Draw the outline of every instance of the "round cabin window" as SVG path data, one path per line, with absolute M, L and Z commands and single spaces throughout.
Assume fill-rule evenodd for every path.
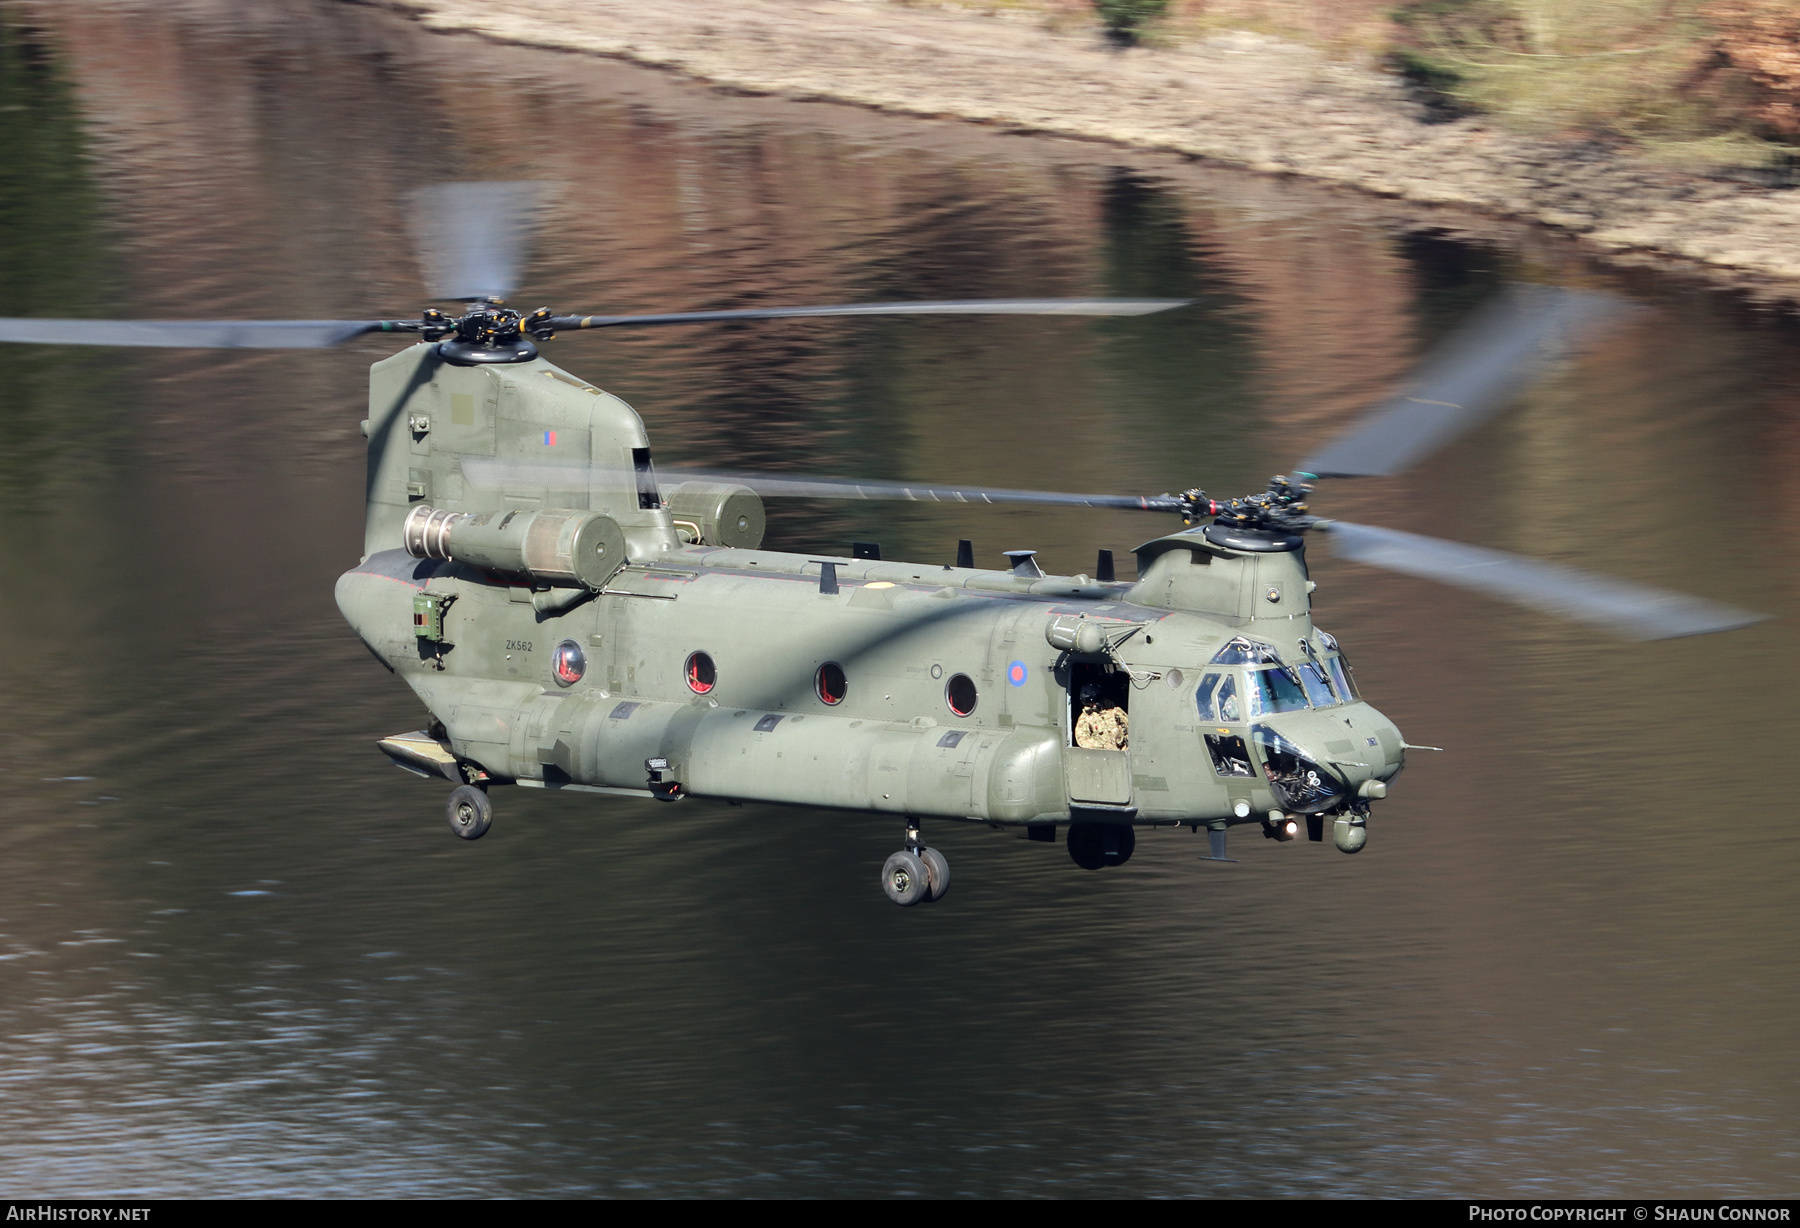
M 586 665 L 585 654 L 581 646 L 573 640 L 564 640 L 556 647 L 552 660 L 552 671 L 557 684 L 565 687 L 573 685 L 583 677 Z
M 951 712 L 958 716 L 967 716 L 973 713 L 977 705 L 978 695 L 975 683 L 966 675 L 960 673 L 952 676 L 946 688 L 946 702 Z
M 686 682 L 690 690 L 697 694 L 706 694 L 713 690 L 716 683 L 716 669 L 712 659 L 706 652 L 694 652 L 687 660 L 685 670 Z
M 816 691 L 821 701 L 828 705 L 834 706 L 841 703 L 847 694 L 847 680 L 845 672 L 841 666 L 835 663 L 826 663 L 819 668 L 815 679 Z

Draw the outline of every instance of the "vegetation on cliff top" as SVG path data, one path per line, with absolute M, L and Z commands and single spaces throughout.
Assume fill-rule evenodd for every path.
M 1510 128 L 1531 133 L 1631 142 L 1661 160 L 1695 167 L 1791 162 L 1800 143 L 1800 4 L 1793 0 L 938 0 L 947 7 L 1038 15 L 1055 26 L 1098 17 L 1116 41 L 1173 44 L 1232 28 L 1306 40 L 1333 52 L 1374 56 L 1401 70 L 1447 111 L 1487 115 Z
M 1395 10 L 1393 60 L 1417 81 L 1448 100 L 1526 131 L 1629 139 L 1670 161 L 1755 163 L 1787 158 L 1800 132 L 1800 11 L 1789 0 L 1414 0 Z

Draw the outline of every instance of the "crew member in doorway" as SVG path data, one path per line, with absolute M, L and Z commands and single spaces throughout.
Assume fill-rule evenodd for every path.
M 1075 726 L 1075 745 L 1084 748 L 1125 750 L 1128 744 L 1128 715 L 1118 706 L 1102 707 L 1099 687 L 1090 684 L 1083 687 L 1080 696 L 1082 709 Z

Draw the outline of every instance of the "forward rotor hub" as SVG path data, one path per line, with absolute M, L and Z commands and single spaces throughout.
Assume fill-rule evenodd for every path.
M 1305 499 L 1314 490 L 1310 484 L 1277 474 L 1265 492 L 1221 502 L 1213 499 L 1203 490 L 1194 487 L 1173 497 L 1185 523 L 1191 526 L 1210 516 L 1222 529 L 1253 531 L 1280 534 L 1298 534 L 1321 523 L 1320 518 L 1311 515 Z
M 1213 505 L 1216 524 L 1229 529 L 1247 529 L 1298 534 L 1318 524 L 1321 519 L 1310 514 L 1306 499 L 1314 489 L 1310 484 L 1277 474 L 1265 492 Z

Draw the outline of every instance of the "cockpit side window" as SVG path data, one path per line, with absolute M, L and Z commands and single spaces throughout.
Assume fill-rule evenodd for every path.
M 1253 717 L 1307 709 L 1308 705 L 1303 687 L 1297 678 L 1298 671 L 1291 672 L 1283 667 L 1249 671 L 1249 713 Z
M 1235 723 L 1242 719 L 1237 693 L 1235 676 L 1231 673 L 1208 672 L 1195 690 L 1200 720 L 1207 722 Z

